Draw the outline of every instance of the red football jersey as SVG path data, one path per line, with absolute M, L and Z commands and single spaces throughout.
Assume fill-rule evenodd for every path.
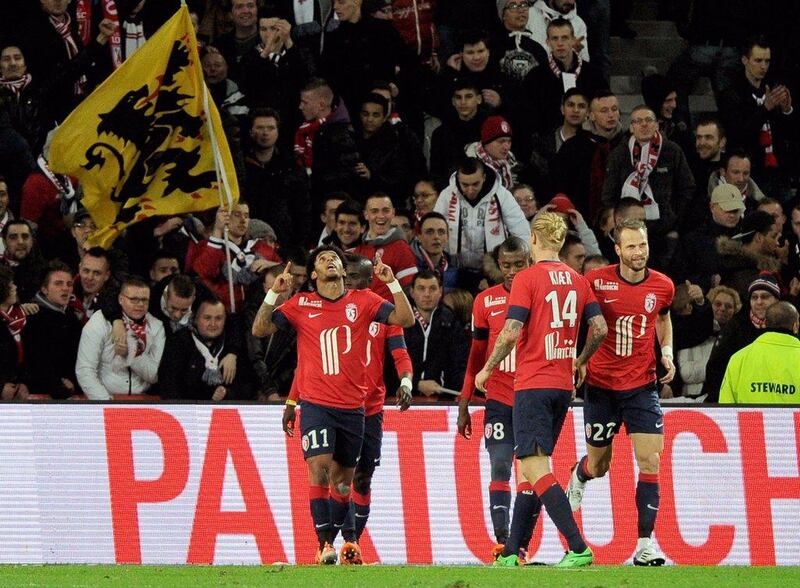
M 412 373 L 412 364 L 406 348 L 403 329 L 395 325 L 387 325 L 374 322 L 369 325 L 369 338 L 367 344 L 367 351 L 366 372 L 368 392 L 365 402 L 365 416 L 370 416 L 382 412 L 386 394 L 386 389 L 384 381 L 384 370 L 386 349 L 387 345 L 393 356 L 399 375 L 405 372 Z
M 485 346 L 486 351 L 483 355 L 492 351 L 498 336 L 505 324 L 508 307 L 509 291 L 505 289 L 504 285 L 500 284 L 481 292 L 476 298 L 473 306 L 472 319 L 472 326 L 473 346 L 479 345 L 479 341 L 487 341 Z M 514 381 L 516 369 L 516 346 L 493 371 L 487 383 L 487 400 L 494 400 L 509 406 L 513 406 Z M 474 385 L 475 373 L 468 373 L 465 379 L 463 393 L 471 396 Z M 476 358 L 475 367 L 479 371 L 485 363 L 486 357 Z
M 273 312 L 273 321 L 280 329 L 291 325 L 297 332 L 298 365 L 295 374 L 301 399 L 318 405 L 347 409 L 362 408 L 367 391 L 366 362 L 367 345 L 370 323 L 375 322 L 385 323 L 395 306 L 369 290 L 347 290 L 342 297 L 332 301 L 322 297 L 316 292 L 297 294 Z
M 599 315 L 601 311 L 586 279 L 560 261 L 541 261 L 517 274 L 512 285 L 507 318 L 522 321 L 524 325 L 517 343 L 517 368 L 514 390 L 547 389 L 572 390 L 574 386 L 572 368 L 581 320 Z
M 598 351 L 590 359 L 587 376 L 587 383 L 600 388 L 625 392 L 651 384 L 656 380 L 655 325 L 658 315 L 668 312 L 673 300 L 675 288 L 670 278 L 659 272 L 647 269 L 644 281 L 634 284 L 628 282 L 620 275 L 619 264 L 596 269 L 588 273 L 587 277 L 599 303 L 608 326 L 608 334 Z
M 382 245 L 366 243 L 361 244 L 354 248 L 353 252 L 368 258 L 375 264 L 377 263 L 376 255 L 380 252 L 382 261 L 392 269 L 395 277 L 404 287 L 410 285 L 414 275 L 418 272 L 415 255 L 406 241 L 393 241 Z M 393 297 L 386 284 L 374 275 L 369 288 L 387 300 L 392 301 Z

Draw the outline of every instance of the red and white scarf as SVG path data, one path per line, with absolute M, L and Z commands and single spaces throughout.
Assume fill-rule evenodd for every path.
M 139 321 L 135 321 L 123 313 L 122 317 L 127 331 L 131 332 L 134 338 L 136 344 L 135 357 L 142 355 L 146 349 L 147 341 L 147 321 L 146 317 Z
M 296 130 L 294 145 L 294 153 L 297 159 L 298 165 L 306 170 L 306 173 L 310 175 L 313 163 L 313 146 L 315 138 L 321 127 L 326 122 L 326 117 L 305 122 Z
M 497 173 L 503 187 L 510 190 L 516 183 L 516 175 L 513 170 L 517 163 L 515 158 L 510 151 L 506 160 L 502 160 L 494 159 L 485 149 L 482 143 L 478 143 L 476 149 L 476 156 L 488 166 Z
M 659 206 L 654 197 L 649 181 L 649 175 L 655 168 L 659 157 L 662 144 L 662 136 L 657 130 L 652 139 L 643 146 L 632 135 L 629 140 L 629 149 L 633 171 L 626 180 L 621 191 L 621 197 L 632 197 L 641 201 L 644 206 L 647 220 L 658 220 L 660 216 Z
M 771 130 L 769 119 L 766 119 L 759 132 L 759 145 L 764 148 L 764 168 L 778 168 L 778 163 L 777 158 L 774 152 L 773 136 Z M 766 98 L 766 93 L 760 97 L 754 94 L 752 95 L 758 106 L 763 106 Z
M 0 320 L 9 331 L 16 344 L 17 350 L 17 365 L 21 364 L 24 359 L 24 348 L 22 344 L 21 334 L 27 321 L 27 316 L 21 305 L 17 303 L 11 306 L 7 312 L 0 310 Z
M 122 43 L 119 22 L 118 11 L 114 0 L 101 0 L 102 7 L 103 19 L 108 19 L 117 25 L 113 34 L 108 40 L 108 45 L 113 65 L 115 69 L 119 67 L 124 60 L 122 52 Z M 88 46 L 91 41 L 92 27 L 92 0 L 77 0 L 76 7 L 76 18 L 81 39 L 84 46 Z
M 53 16 L 49 16 L 49 21 L 59 35 L 62 37 L 69 60 L 73 59 L 77 56 L 79 49 L 72 35 L 71 26 L 71 19 L 69 14 L 63 14 L 63 20 L 59 20 Z M 86 82 L 86 77 L 82 76 L 74 83 L 74 95 L 83 95 Z
M 427 332 L 430 325 L 429 321 L 425 319 L 423 315 L 419 312 L 416 306 L 412 308 L 415 319 L 421 324 L 423 331 Z
M 551 70 L 557 78 L 561 79 L 565 92 L 576 86 L 577 79 L 581 72 L 583 61 L 577 53 L 573 51 L 574 57 L 576 59 L 577 65 L 574 72 L 565 72 L 559 66 L 551 52 L 548 52 L 548 62 Z M 562 74 L 567 74 L 566 76 Z
M 30 83 L 32 79 L 31 75 L 26 73 L 26 74 L 19 78 L 13 80 L 9 80 L 4 78 L 0 78 L 0 85 L 9 89 L 17 99 Z
M 58 192 L 58 198 L 60 201 L 60 207 L 62 215 L 75 214 L 79 205 L 75 189 L 69 177 L 65 175 L 56 174 L 50 170 L 49 165 L 43 154 L 37 158 L 37 164 L 43 174 L 54 186 Z

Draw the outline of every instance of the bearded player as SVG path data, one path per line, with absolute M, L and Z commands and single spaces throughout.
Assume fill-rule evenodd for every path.
M 516 350 L 512 349 L 508 356 L 494 370 L 486 385 L 487 390 L 484 423 L 484 443 L 489 454 L 491 477 L 489 488 L 489 507 L 496 543 L 492 555 L 495 559 L 501 554 L 509 535 L 509 516 L 511 497 L 510 479 L 514 462 L 514 439 L 512 414 L 514 399 L 514 377 L 516 369 Z M 467 439 L 471 438 L 472 424 L 468 407 L 473 396 L 475 376 L 487 360 L 487 351 L 492 350 L 505 323 L 508 310 L 508 299 L 515 276 L 529 266 L 529 247 L 525 241 L 517 237 L 510 237 L 494 249 L 493 256 L 504 278 L 503 283 L 483 291 L 476 297 L 472 314 L 472 342 L 459 404 L 458 432 Z M 528 482 L 524 481 L 517 485 L 516 505 L 520 505 L 522 501 L 536 499 L 531 496 L 533 488 Z M 527 548 L 528 541 L 523 539 L 522 548 Z
M 393 294 L 394 305 L 369 290 L 346 290 L 344 283 L 344 253 L 334 246 L 321 246 L 310 254 L 307 270 L 315 291 L 298 293 L 276 310 L 274 306 L 280 294 L 290 291 L 292 283 L 291 264 L 275 280 L 255 318 L 252 328 L 253 336 L 261 337 L 274 333 L 276 329 L 292 327 L 297 331 L 298 367 L 295 376 L 301 402 L 302 447 L 309 472 L 311 514 L 318 537 L 317 563 L 335 564 L 338 556 L 332 544 L 337 529 L 341 529 L 351 505 L 351 487 L 364 436 L 364 403 L 367 391 L 367 354 L 370 325 L 375 322 L 406 327 L 413 325 L 413 313 L 402 288 L 389 267 L 378 261 L 374 272 Z
M 586 544 L 575 522 L 566 496 L 551 472 L 550 460 L 575 391 L 574 376 L 582 373 L 590 357 L 599 347 L 607 331 L 605 322 L 589 285 L 582 276 L 561 262 L 558 257 L 567 233 L 566 222 L 556 213 L 544 212 L 537 215 L 532 222 L 531 247 L 534 265 L 520 272 L 513 281 L 506 322 L 484 367 L 475 377 L 476 388 L 483 391 L 495 367 L 516 347 L 517 368 L 515 377 L 513 419 L 515 449 L 523 477 L 532 484 L 535 497 L 540 501 L 534 508 L 545 506 L 550 517 L 567 542 L 569 549 L 557 567 L 582 567 L 592 564 L 594 554 Z M 495 566 L 514 566 L 519 564 L 518 554 L 525 526 L 513 524 L 502 555 L 495 561 Z M 589 323 L 587 343 L 579 356 L 575 351 L 581 319 Z
M 642 221 L 627 218 L 614 229 L 615 249 L 621 263 L 590 271 L 587 276 L 609 326 L 609 335 L 589 363 L 584 408 L 585 432 L 587 451 L 573 469 L 567 491 L 572 510 L 577 511 L 580 507 L 586 484 L 591 479 L 604 476 L 609 469 L 612 457 L 613 440 L 623 422 L 631 438 L 639 471 L 636 495 L 638 518 L 638 541 L 633 563 L 640 566 L 659 566 L 665 563 L 665 556 L 656 549 L 651 538 L 659 506 L 659 476 L 660 455 L 663 450 L 663 416 L 657 391 L 655 342 L 656 337 L 661 350 L 661 362 L 667 373 L 659 382 L 668 384 L 674 375 L 671 320 L 669 311 L 674 294 L 674 286 L 668 276 L 647 268 L 649 252 L 647 228 Z

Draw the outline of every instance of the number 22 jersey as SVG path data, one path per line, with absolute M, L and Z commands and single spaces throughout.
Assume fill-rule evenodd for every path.
M 595 269 L 586 275 L 599 303 L 608 326 L 608 334 L 598 351 L 591 358 L 588 366 L 587 383 L 598 388 L 617 391 L 631 391 L 651 384 L 656 380 L 655 327 L 658 315 L 669 312 L 675 290 L 672 281 L 662 273 L 647 268 L 643 281 L 634 284 L 626 281 L 621 275 L 618 264 Z
M 370 336 L 370 322 L 386 323 L 395 306 L 369 290 L 347 290 L 340 298 L 333 300 L 322 297 L 315 292 L 297 294 L 273 312 L 273 322 L 279 328 L 284 329 L 291 325 L 297 332 L 298 365 L 295 374 L 295 380 L 301 400 L 324 406 L 345 409 L 355 409 L 363 406 L 368 391 L 366 374 L 367 358 L 367 343 Z

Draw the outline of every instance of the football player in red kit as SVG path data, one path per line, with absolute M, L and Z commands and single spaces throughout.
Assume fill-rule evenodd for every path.
M 489 509 L 497 544 L 493 550 L 493 557 L 500 555 L 509 535 L 511 492 L 510 481 L 514 460 L 514 438 L 512 412 L 514 401 L 514 377 L 516 369 L 516 352 L 513 348 L 508 356 L 497 366 L 487 384 L 486 404 L 484 422 L 484 442 L 490 458 L 491 480 L 489 486 Z M 493 256 L 504 278 L 502 283 L 481 292 L 475 299 L 472 315 L 472 343 L 459 403 L 458 432 L 466 438 L 471 438 L 472 424 L 468 407 L 473 396 L 475 375 L 484 365 L 488 351 L 492 349 L 505 323 L 508 309 L 508 300 L 515 275 L 529 266 L 530 251 L 527 242 L 517 237 L 510 237 L 494 249 Z M 521 482 L 517 489 L 517 500 L 520 501 L 521 492 L 533 491 L 528 482 Z M 527 548 L 527 541 L 523 541 L 523 548 Z
M 394 305 L 369 290 L 346 290 L 344 283 L 344 253 L 334 246 L 322 246 L 314 250 L 309 257 L 308 274 L 316 291 L 298 293 L 277 309 L 273 307 L 279 295 L 292 289 L 291 264 L 274 282 L 254 320 L 251 333 L 258 338 L 269 335 L 279 328 L 293 327 L 297 331 L 298 367 L 295 374 L 302 410 L 302 447 L 309 471 L 311 513 L 319 540 L 317 563 L 334 564 L 338 559 L 332 543 L 337 529 L 341 529 L 350 508 L 352 482 L 364 435 L 364 403 L 367 392 L 367 352 L 371 323 L 376 322 L 406 327 L 414 323 L 413 313 L 401 286 L 388 266 L 378 261 L 374 272 L 393 294 Z
M 475 377 L 476 388 L 483 391 L 495 367 L 517 346 L 513 417 L 515 448 L 522 475 L 533 487 L 534 495 L 539 499 L 529 506 L 536 513 L 544 504 L 550 517 L 567 542 L 569 549 L 557 567 L 580 567 L 592 564 L 593 554 L 583 539 L 574 519 L 566 496 L 551 472 L 549 458 L 553 451 L 575 392 L 574 375 L 582 373 L 590 357 L 599 347 L 608 330 L 588 282 L 579 274 L 561 262 L 558 257 L 567 233 L 565 221 L 556 213 L 542 212 L 532 222 L 531 247 L 534 265 L 517 274 L 512 285 L 506 322 L 484 367 Z M 518 566 L 518 551 L 527 524 L 517 524 L 517 507 L 503 554 L 496 559 L 495 566 Z M 575 351 L 581 319 L 589 323 L 587 343 L 579 356 Z M 521 520 L 533 518 L 533 512 L 520 513 Z
M 674 372 L 670 310 L 675 290 L 672 281 L 665 275 L 647 268 L 649 252 L 647 229 L 642 221 L 627 218 L 614 229 L 615 249 L 621 263 L 590 271 L 587 276 L 609 327 L 609 335 L 588 365 L 584 412 L 587 452 L 574 467 L 566 493 L 573 511 L 579 510 L 586 483 L 591 479 L 604 476 L 610 467 L 613 439 L 623 423 L 631 438 L 639 470 L 636 498 L 638 517 L 638 541 L 633 563 L 642 566 L 657 566 L 665 564 L 665 557 L 654 545 L 651 538 L 659 505 L 659 487 L 658 478 L 661 453 L 663 449 L 663 417 L 657 389 L 655 344 L 657 338 L 661 351 L 661 362 L 666 371 L 661 383 L 671 382 Z

